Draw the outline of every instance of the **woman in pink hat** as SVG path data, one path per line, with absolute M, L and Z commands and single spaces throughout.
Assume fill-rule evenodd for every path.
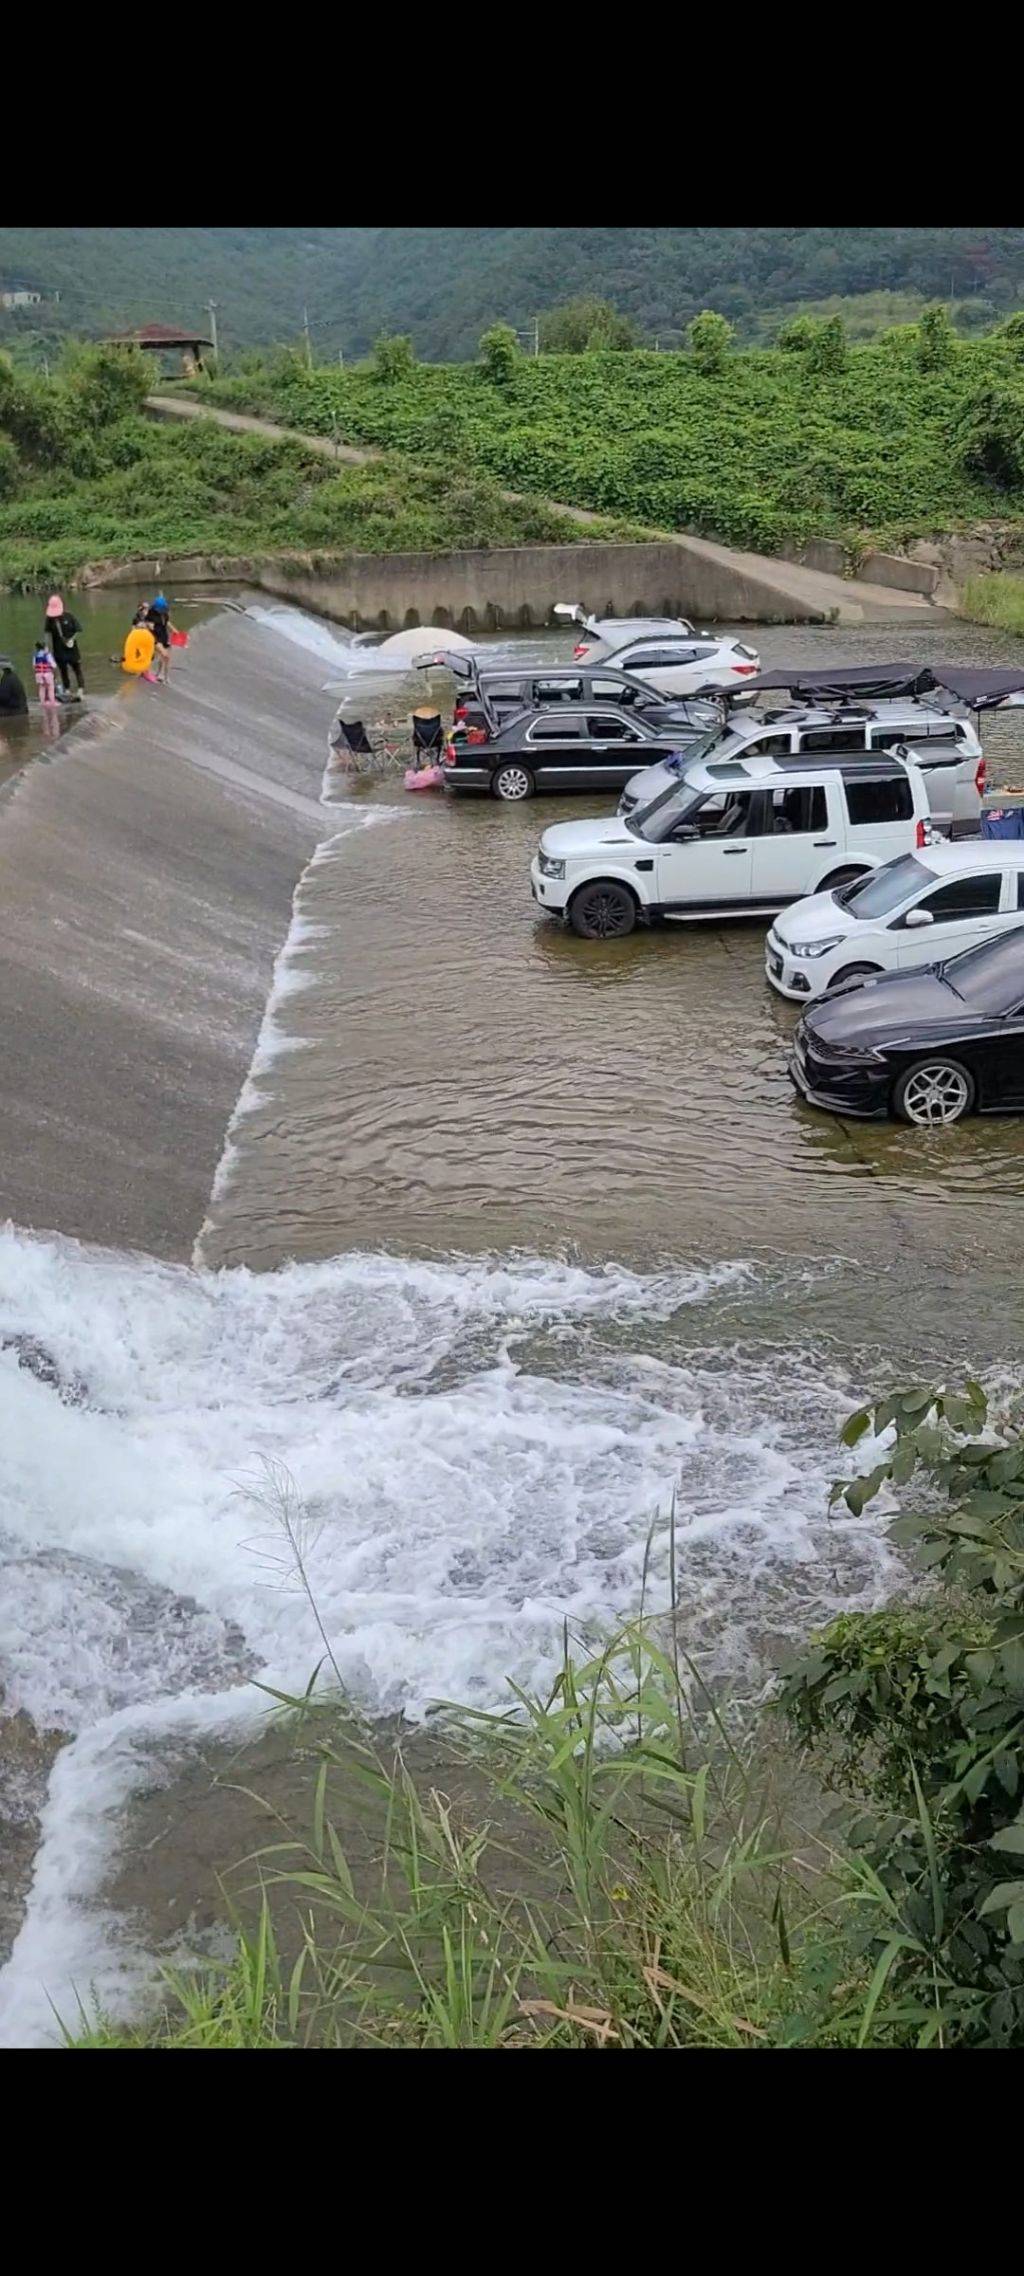
M 81 627 L 73 614 L 65 609 L 62 597 L 53 593 L 46 604 L 45 634 L 49 639 L 65 696 L 70 692 L 72 671 L 77 681 L 77 701 L 84 692 L 84 679 L 78 645 Z

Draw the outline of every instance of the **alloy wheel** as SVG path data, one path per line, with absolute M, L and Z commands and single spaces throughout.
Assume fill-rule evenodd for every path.
M 620 889 L 596 887 L 587 895 L 581 910 L 582 919 L 589 938 L 606 939 L 624 936 L 633 929 L 634 916 L 627 897 Z
M 969 1106 L 971 1093 L 967 1078 L 962 1071 L 945 1061 L 918 1067 L 907 1081 L 902 1096 L 902 1106 L 908 1120 L 919 1126 L 946 1126 L 960 1119 Z
M 509 801 L 518 801 L 528 796 L 531 788 L 531 778 L 525 769 L 511 766 L 502 769 L 496 783 L 497 794 L 501 799 Z

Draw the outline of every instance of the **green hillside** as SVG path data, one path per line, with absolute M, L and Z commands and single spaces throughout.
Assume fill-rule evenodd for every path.
M 211 297 L 218 303 L 222 343 L 229 348 L 296 338 L 307 307 L 316 351 L 325 361 L 365 352 L 381 330 L 411 333 L 420 356 L 461 360 L 472 357 L 480 331 L 497 317 L 526 328 L 538 313 L 585 292 L 607 299 L 633 319 L 645 339 L 671 345 L 702 306 L 713 305 L 753 338 L 765 311 L 778 315 L 799 303 L 889 292 L 964 301 L 980 321 L 1024 300 L 1024 229 L 784 229 L 290 228 L 270 229 L 0 229 L 0 283 L 35 287 L 47 297 L 42 311 L 0 312 L 0 341 L 9 345 L 31 336 L 40 348 L 69 330 L 90 336 L 147 320 L 197 323 Z
M 482 365 L 393 365 L 390 356 L 360 370 L 306 369 L 299 357 L 279 355 L 265 370 L 212 385 L 212 399 L 271 415 L 296 429 L 340 436 L 503 482 L 513 488 L 656 526 L 689 530 L 767 552 L 821 533 L 898 543 L 991 516 L 1013 519 L 1024 512 L 1024 316 L 979 340 L 958 340 L 940 317 L 894 331 L 876 344 L 847 347 L 833 326 L 812 326 L 804 347 L 727 351 L 718 370 L 704 371 L 697 355 L 644 351 L 516 357 L 503 382 Z
M 567 524 L 541 501 L 508 502 L 492 479 L 468 474 L 454 482 L 449 468 L 384 460 L 367 466 L 338 465 L 299 442 L 228 433 L 205 419 L 180 428 L 146 419 L 140 406 L 153 376 L 147 360 L 133 352 L 87 347 L 68 356 L 59 376 L 48 379 L 18 373 L 0 356 L 0 587 L 33 589 L 54 581 L 69 582 L 85 564 L 192 553 L 320 556 L 347 550 L 381 553 L 571 540 L 595 535 L 592 525 Z M 623 535 L 615 524 L 602 524 L 596 534 Z

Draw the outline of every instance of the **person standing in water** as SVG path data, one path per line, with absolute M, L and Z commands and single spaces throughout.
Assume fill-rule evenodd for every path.
M 148 623 L 155 639 L 155 676 L 158 682 L 166 685 L 169 681 L 171 646 L 171 634 L 175 629 L 169 620 L 169 605 L 163 593 L 158 593 L 148 610 Z
M 54 593 L 47 602 L 45 632 L 49 639 L 65 697 L 70 692 L 72 671 L 77 681 L 77 696 L 72 700 L 78 700 L 84 692 L 84 679 L 78 644 L 81 627 L 73 614 L 65 609 L 62 597 Z

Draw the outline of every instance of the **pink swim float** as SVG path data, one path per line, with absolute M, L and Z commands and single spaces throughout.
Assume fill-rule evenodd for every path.
M 433 765 L 423 769 L 407 769 L 404 776 L 404 786 L 407 791 L 419 791 L 442 787 L 444 780 L 444 772 L 440 766 Z

